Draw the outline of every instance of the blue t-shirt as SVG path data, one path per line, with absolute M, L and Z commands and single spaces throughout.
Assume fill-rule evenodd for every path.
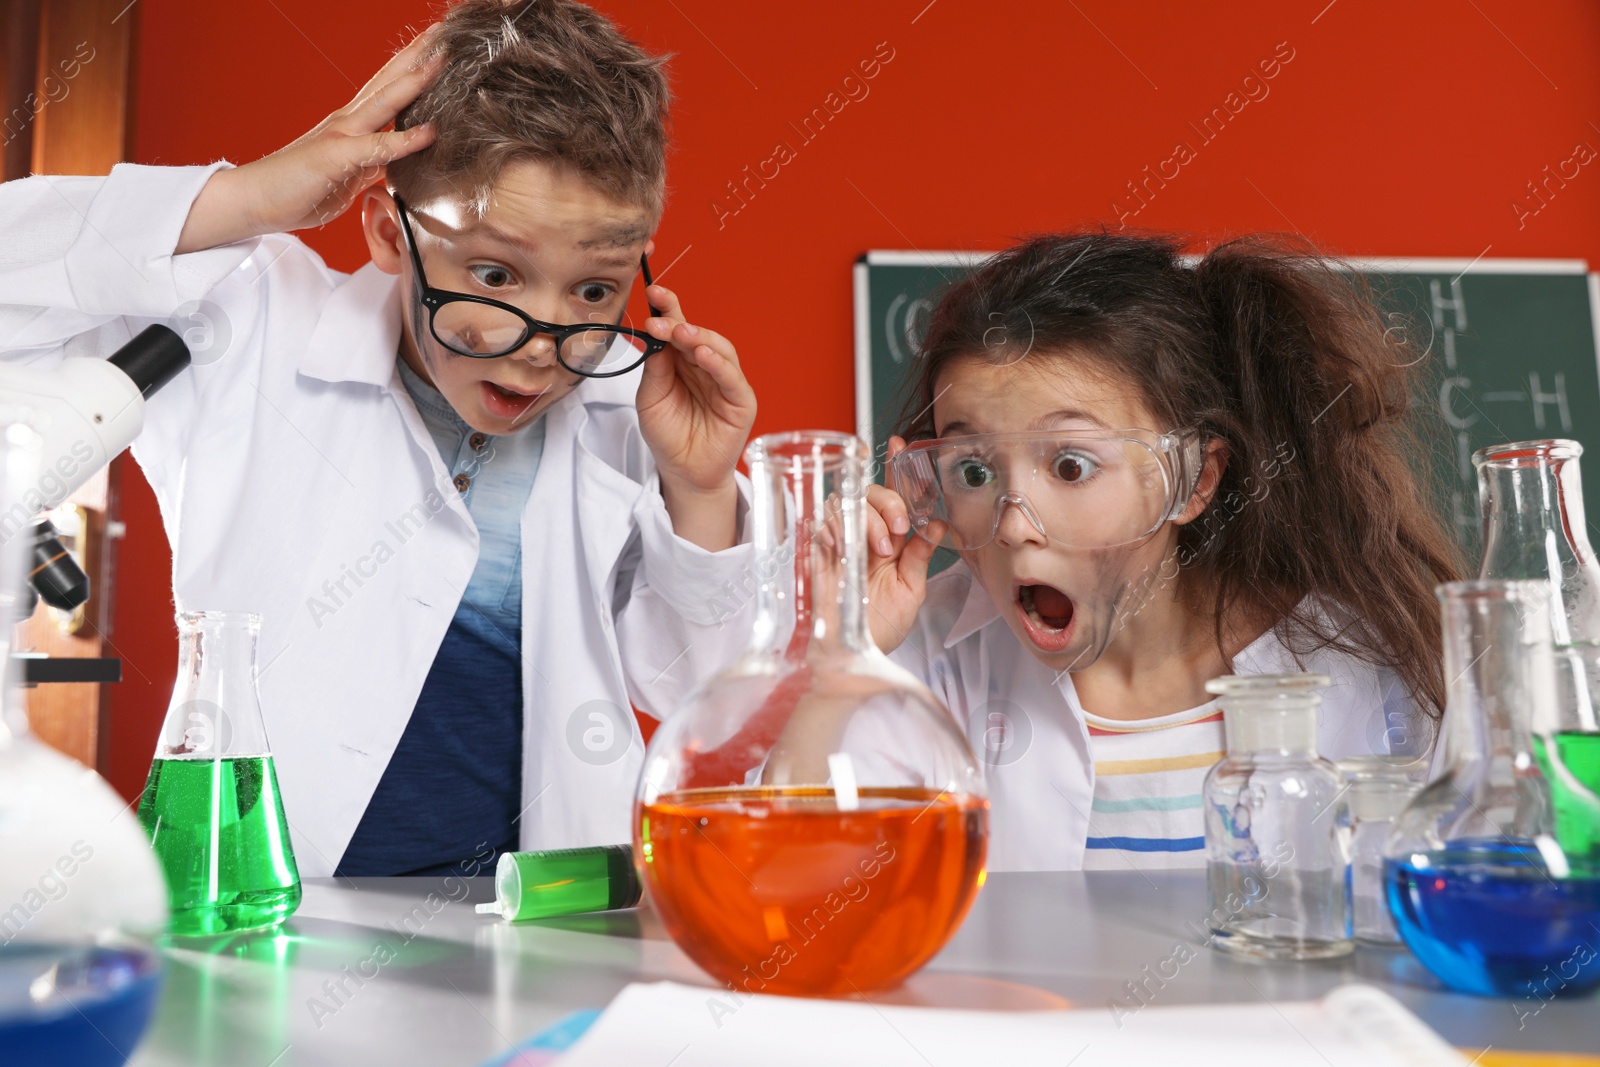
M 479 559 L 429 673 L 410 720 L 338 868 L 338 875 L 449 874 L 471 861 L 489 870 L 500 852 L 516 848 L 521 807 L 522 729 L 521 652 L 521 518 L 542 458 L 545 424 L 542 418 L 513 435 L 489 436 L 469 427 L 442 396 L 401 361 L 401 375 L 480 534 Z

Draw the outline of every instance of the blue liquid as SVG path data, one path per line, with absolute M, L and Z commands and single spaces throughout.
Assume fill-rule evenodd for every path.
M 161 964 L 154 952 L 120 949 L 68 949 L 57 946 L 12 946 L 0 951 L 0 1061 L 9 1067 L 119 1067 L 131 1056 L 150 1020 L 161 984 Z
M 1421 962 L 1449 988 L 1478 995 L 1546 998 L 1579 994 L 1600 986 L 1600 877 L 1550 878 L 1536 850 L 1528 843 L 1509 840 L 1458 841 L 1446 849 L 1425 854 L 1426 864 L 1415 865 L 1410 858 L 1385 860 L 1384 882 L 1390 910 L 1401 938 Z

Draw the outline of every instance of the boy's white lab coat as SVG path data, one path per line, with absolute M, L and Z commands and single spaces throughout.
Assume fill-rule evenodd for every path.
M 924 681 L 951 708 L 983 766 L 991 804 L 987 864 L 992 871 L 1076 870 L 1082 867 L 1095 788 L 1094 762 L 1089 733 L 1070 673 L 1057 676 L 1018 641 L 987 592 L 964 564 L 958 563 L 930 580 L 925 602 L 913 627 L 891 658 Z M 1318 748 L 1327 759 L 1392 751 L 1420 754 L 1432 743 L 1431 724 L 1416 712 L 1391 670 L 1377 668 L 1343 653 L 1325 650 L 1308 655 L 1301 664 L 1272 630 L 1238 653 L 1232 665 L 1236 674 L 1322 673 L 1332 678 L 1319 710 Z
M 260 693 L 300 870 L 309 877 L 333 873 L 399 740 L 477 560 L 479 535 L 395 369 L 400 325 L 399 280 L 369 265 L 349 277 L 331 270 L 297 239 L 279 235 L 177 257 L 172 254 L 190 206 L 214 167 L 156 168 L 121 165 L 107 178 L 34 177 L 0 187 L 0 350 L 10 359 L 46 365 L 67 355 L 107 355 L 152 321 L 173 323 L 197 348 L 196 364 L 150 399 L 134 453 L 157 495 L 174 556 L 173 584 L 178 610 L 246 610 L 261 613 Z M 674 536 L 634 405 L 638 374 L 587 382 L 549 410 L 542 463 L 522 520 L 523 849 L 626 841 L 642 746 L 628 703 L 662 717 L 694 682 L 737 655 L 750 628 L 720 594 L 750 566 L 748 545 L 712 554 Z

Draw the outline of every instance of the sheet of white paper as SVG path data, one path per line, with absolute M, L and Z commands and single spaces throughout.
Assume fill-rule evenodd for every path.
M 1320 1002 L 1146 1008 L 1115 1020 L 1109 1011 L 1092 1009 L 1058 1012 L 972 1012 L 753 995 L 663 983 L 629 985 L 611 1004 L 582 1040 L 560 1060 L 561 1067 L 817 1067 L 970 1067 L 977 1064 L 1002 1064 L 1008 1067 L 1121 1067 L 1158 1062 L 1181 1063 L 1186 1067 L 1234 1067 L 1251 1062 L 1290 1067 L 1459 1067 L 1466 1062 L 1396 1000 L 1371 986 L 1344 986 Z

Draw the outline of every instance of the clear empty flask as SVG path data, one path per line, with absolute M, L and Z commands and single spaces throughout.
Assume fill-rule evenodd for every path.
M 1350 859 L 1353 933 L 1359 942 L 1393 946 L 1400 941 L 1390 916 L 1383 879 L 1385 845 L 1396 818 L 1422 786 L 1421 776 L 1426 772 L 1426 760 L 1395 756 L 1375 755 L 1343 759 L 1336 764 L 1346 783 L 1352 822 Z
M 174 935 L 205 935 L 275 925 L 291 915 L 300 902 L 301 888 L 256 688 L 256 647 L 260 617 L 245 612 L 192 612 L 178 615 L 180 658 L 178 678 L 139 808 L 139 816 L 166 873 Z
M 1353 948 L 1348 874 L 1350 817 L 1337 767 L 1317 754 L 1317 710 L 1330 678 L 1320 674 L 1225 676 L 1207 682 L 1207 690 L 1221 697 L 1228 754 L 1209 771 L 1203 789 L 1213 945 L 1227 952 L 1272 959 L 1316 959 L 1348 954 Z
M 652 905 L 675 942 L 714 978 L 741 992 L 850 995 L 894 986 L 932 957 L 959 926 L 981 883 L 987 842 L 987 802 L 980 768 L 955 720 L 926 687 L 879 652 L 870 635 L 866 613 L 865 447 L 854 437 L 829 433 L 793 433 L 760 437 L 745 452 L 751 475 L 758 607 L 750 651 L 699 689 L 657 730 L 648 747 L 636 803 L 634 852 Z

